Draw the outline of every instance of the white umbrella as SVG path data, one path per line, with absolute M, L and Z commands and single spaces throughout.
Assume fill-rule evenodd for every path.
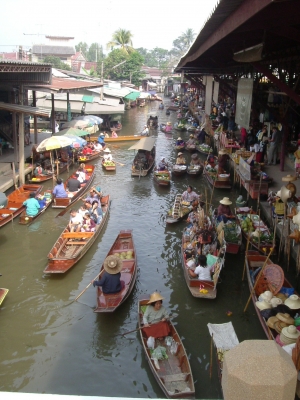
M 69 146 L 72 144 L 72 140 L 69 138 L 62 136 L 53 136 L 44 140 L 37 146 L 36 150 L 37 152 L 41 152 L 58 149 Z

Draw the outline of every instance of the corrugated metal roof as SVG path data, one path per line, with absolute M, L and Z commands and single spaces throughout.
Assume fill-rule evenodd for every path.
M 31 62 L 27 61 L 17 60 L 3 59 L 1 60 L 0 61 L 0 65 L 3 64 L 21 65 L 38 66 L 45 66 L 52 67 L 52 64 L 46 63 Z
M 69 46 L 49 45 L 33 45 L 32 48 L 32 54 L 41 55 L 42 53 L 42 56 L 47 55 L 74 55 L 76 52 L 74 47 L 73 46 Z
M 48 85 L 34 85 L 28 86 L 28 89 L 35 90 L 43 91 L 43 88 L 45 91 L 56 92 L 60 92 L 77 91 L 81 89 L 84 89 L 101 87 L 103 85 L 99 82 L 94 82 L 85 80 L 67 79 L 66 79 L 54 77 L 52 79 L 52 83 Z
M 49 110 L 40 108 L 38 107 L 32 107 L 24 105 L 20 105 L 8 103 L 0 102 L 0 109 L 6 110 L 12 112 L 22 113 L 32 115 L 37 115 L 47 117 L 49 117 L 51 112 Z

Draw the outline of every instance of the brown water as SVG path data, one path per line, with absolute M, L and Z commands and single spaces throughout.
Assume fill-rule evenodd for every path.
M 137 328 L 137 299 L 146 294 L 158 290 L 165 298 L 164 304 L 169 310 L 189 356 L 195 382 L 197 398 L 222 398 L 222 393 L 218 379 L 214 353 L 212 375 L 210 379 L 210 338 L 206 324 L 232 321 L 240 341 L 247 339 L 265 339 L 264 334 L 251 303 L 245 315 L 243 310 L 249 294 L 247 283 L 241 281 L 244 255 L 227 256 L 225 267 L 222 272 L 216 300 L 193 299 L 186 286 L 181 265 L 180 243 L 184 222 L 166 227 L 165 216 L 172 203 L 177 192 L 182 193 L 188 184 L 193 184 L 199 193 L 211 192 L 203 177 L 197 178 L 179 177 L 171 182 L 171 188 L 159 188 L 153 181 L 152 174 L 140 179 L 131 177 L 131 164 L 134 153 L 127 150 L 134 142 L 109 146 L 115 159 L 126 165 L 117 167 L 116 173 L 105 172 L 98 161 L 95 184 L 100 185 L 104 193 L 110 193 L 112 198 L 111 211 L 107 224 L 92 247 L 79 263 L 64 276 L 48 276 L 43 274 L 48 252 L 68 221 L 68 213 L 63 217 L 55 218 L 59 211 L 50 209 L 39 219 L 29 227 L 19 225 L 17 220 L 0 229 L 1 270 L 1 286 L 9 288 L 9 293 L 0 310 L 0 334 L 1 346 L 0 391 L 11 391 L 87 395 L 146 397 L 152 398 L 163 397 L 163 393 L 153 377 L 143 352 L 139 336 L 136 332 L 124 337 L 116 335 Z M 121 229 L 132 229 L 137 253 L 139 271 L 136 285 L 131 296 L 115 313 L 108 315 L 98 315 L 92 312 L 96 302 L 95 289 L 91 286 L 76 303 L 69 304 L 88 284 L 97 274 L 104 258 Z M 159 116 L 159 123 L 170 121 L 176 122 L 176 115 L 166 116 L 165 111 L 158 110 L 158 103 L 153 102 L 147 107 L 128 110 L 122 119 L 123 127 L 122 134 L 134 134 L 141 131 L 150 112 Z M 174 138 L 157 130 L 157 161 L 163 154 L 171 163 L 175 161 Z M 237 194 L 215 190 L 214 203 L 226 195 L 235 200 Z M 233 311 L 229 318 L 226 311 Z

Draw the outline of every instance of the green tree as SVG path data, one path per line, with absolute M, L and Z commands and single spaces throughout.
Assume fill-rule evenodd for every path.
M 71 68 L 71 67 L 67 64 L 61 61 L 59 57 L 53 56 L 46 56 L 43 61 L 43 62 L 52 64 L 53 67 L 58 69 L 69 70 L 70 72 Z
M 88 44 L 85 42 L 80 42 L 76 45 L 75 46 L 76 52 L 82 51 L 81 52 L 84 56 L 86 59 L 88 52 Z
M 97 61 L 97 62 L 104 59 L 103 48 L 102 46 L 95 42 L 90 45 L 87 56 L 87 61 L 93 61 L 93 62 Z
M 181 36 L 182 40 L 185 44 L 188 50 L 189 46 L 190 47 L 193 42 L 195 38 L 196 34 L 193 30 L 194 29 L 189 28 L 184 32 L 183 32 Z
M 115 46 L 116 47 L 119 47 L 124 53 L 128 54 L 133 51 L 134 51 L 133 47 L 132 38 L 133 37 L 132 33 L 128 30 L 122 29 L 120 28 L 114 32 L 112 36 L 112 40 L 111 42 L 107 43 L 107 47 L 108 51 L 109 49 L 113 50 Z

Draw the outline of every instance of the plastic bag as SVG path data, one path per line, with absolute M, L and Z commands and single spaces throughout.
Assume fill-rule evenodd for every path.
M 160 360 L 167 359 L 168 357 L 166 352 L 166 348 L 162 346 L 157 346 L 153 351 L 150 358 Z
M 170 349 L 171 354 L 176 354 L 178 347 L 178 343 L 174 340 L 173 339 Z
M 155 345 L 155 341 L 154 337 L 152 337 L 150 336 L 147 340 L 147 347 L 150 349 L 154 349 Z

